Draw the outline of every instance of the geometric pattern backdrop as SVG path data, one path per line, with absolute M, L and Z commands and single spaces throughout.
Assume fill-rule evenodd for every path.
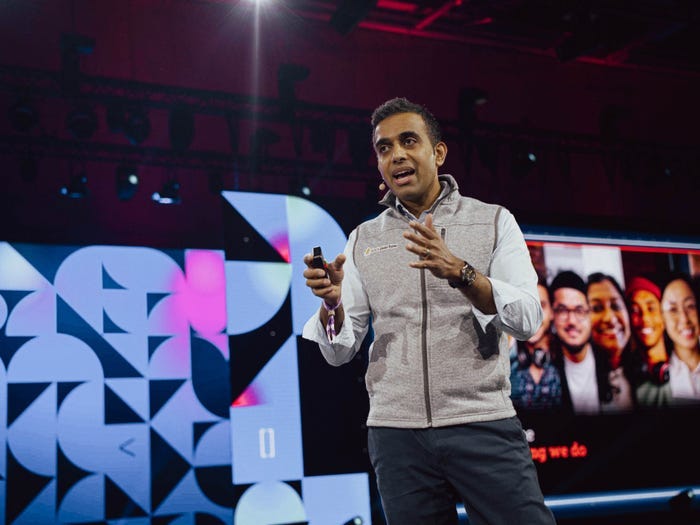
M 96 246 L 76 248 L 1 244 L 0 249 L 0 398 L 2 402 L 0 413 L 0 474 L 4 479 L 2 495 L 5 523 L 100 522 L 149 523 L 151 515 L 161 517 L 160 523 L 194 523 L 197 515 L 208 515 L 211 523 L 230 523 L 232 514 L 228 408 L 230 399 L 223 253 L 199 250 L 166 252 L 147 248 Z
M 250 524 L 281 523 L 342 524 L 356 516 L 371 523 L 367 473 L 304 477 L 296 342 L 303 324 L 319 304 L 303 285 L 302 255 L 320 243 L 328 255 L 342 252 L 346 237 L 333 219 L 315 204 L 291 196 L 224 192 L 228 207 L 226 252 L 207 250 L 164 250 L 136 247 L 98 246 L 74 247 L 0 243 L 0 524 L 73 523 L 167 524 L 222 523 Z
M 302 438 L 297 342 L 305 322 L 319 307 L 319 300 L 310 293 L 303 279 L 303 255 L 319 244 L 330 259 L 343 250 L 347 237 L 333 218 L 316 204 L 298 197 L 268 194 L 224 192 L 223 196 L 230 205 L 226 218 L 227 245 L 226 266 L 229 300 L 227 332 L 230 337 L 232 381 L 231 444 L 233 460 L 232 478 L 236 488 L 235 521 L 237 525 L 256 525 L 262 523 L 309 523 L 321 525 L 343 524 L 358 516 L 370 524 L 370 505 L 367 473 L 305 477 Z M 323 433 L 323 424 L 319 421 L 319 431 Z

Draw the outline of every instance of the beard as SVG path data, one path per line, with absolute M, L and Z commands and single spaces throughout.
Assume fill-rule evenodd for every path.
M 580 345 L 570 345 L 566 343 L 562 342 L 562 347 L 567 350 L 569 354 L 575 355 L 579 354 L 585 347 L 587 343 L 584 343 Z

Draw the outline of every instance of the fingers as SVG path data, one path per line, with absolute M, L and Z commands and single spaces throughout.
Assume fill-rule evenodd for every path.
M 405 248 L 412 253 L 422 258 L 425 258 L 432 254 L 429 247 L 428 249 L 424 244 L 417 244 L 418 240 L 413 240 L 412 238 L 413 242 L 412 243 L 408 243 Z M 405 233 L 404 237 L 408 238 Z
M 337 295 L 337 290 L 338 286 L 342 280 L 342 268 L 346 260 L 346 256 L 341 253 L 331 262 L 327 264 L 328 273 L 323 269 L 312 267 L 313 258 L 312 254 L 307 254 L 302 258 L 307 267 L 303 272 L 303 275 L 306 280 L 305 284 L 316 296 L 324 298 L 335 293 Z
M 417 221 L 410 221 L 409 226 L 422 235 L 429 238 L 434 238 L 437 236 L 437 232 L 434 227 L 433 222 L 433 214 L 427 214 L 424 223 L 421 223 Z
M 346 261 L 346 257 L 345 255 L 341 253 L 335 259 L 330 265 L 335 272 L 340 271 Z

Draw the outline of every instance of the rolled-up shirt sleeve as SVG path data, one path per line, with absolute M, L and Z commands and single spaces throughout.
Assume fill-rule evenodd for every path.
M 531 337 L 541 325 L 543 315 L 537 290 L 537 277 L 522 233 L 512 214 L 503 208 L 498 218 L 496 247 L 493 252 L 489 275 L 497 314 L 485 314 L 474 307 L 473 312 L 479 324 L 484 331 L 490 322 L 518 340 L 525 340 Z
M 339 366 L 350 361 L 356 354 L 369 328 L 370 312 L 369 303 L 353 259 L 353 248 L 356 237 L 356 230 L 350 233 L 344 252 L 347 261 L 344 265 L 344 278 L 342 284 L 341 297 L 345 318 L 341 328 L 331 342 L 328 338 L 325 328 L 320 318 L 319 309 L 305 324 L 301 336 L 317 343 L 324 357 L 329 364 Z

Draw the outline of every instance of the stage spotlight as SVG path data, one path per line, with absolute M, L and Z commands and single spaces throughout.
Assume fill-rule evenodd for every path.
M 137 171 L 134 167 L 126 166 L 118 166 L 116 170 L 116 189 L 118 198 L 123 201 L 130 200 L 137 191 L 139 183 L 139 179 Z
M 73 176 L 68 184 L 60 188 L 60 194 L 67 198 L 78 199 L 86 197 L 89 192 L 87 186 L 87 177 L 84 172 L 78 172 Z
M 152 200 L 160 204 L 181 204 L 181 198 L 179 193 L 180 189 L 180 185 L 175 179 L 169 179 L 164 185 L 160 192 L 154 192 L 152 195 Z
M 297 181 L 294 193 L 299 195 L 303 197 L 308 197 L 312 195 L 312 190 L 310 186 L 306 177 L 302 176 Z
M 33 130 L 37 126 L 39 119 L 37 112 L 27 99 L 20 99 L 8 110 L 8 117 L 14 130 L 23 133 L 27 133 Z
M 512 175 L 516 178 L 521 178 L 527 176 L 537 163 L 537 155 L 533 150 L 522 144 L 517 144 L 512 147 L 511 169 Z
M 690 507 L 691 503 L 695 496 L 693 489 L 686 489 L 681 491 L 670 499 L 669 502 L 670 506 L 675 510 L 684 510 Z
M 98 125 L 97 117 L 93 109 L 88 104 L 79 104 L 71 110 L 66 119 L 66 127 L 71 134 L 76 138 L 82 140 L 86 140 L 91 138 L 96 130 Z
M 150 136 L 151 126 L 150 120 L 146 112 L 143 108 L 137 107 L 138 108 L 133 108 L 127 112 L 124 125 L 124 131 L 125 135 L 132 144 L 136 145 L 140 144 Z
M 172 148 L 178 152 L 184 152 L 191 144 L 193 140 L 195 132 L 195 126 L 194 115 L 190 109 L 183 107 L 175 107 L 170 111 L 169 118 L 169 137 Z
M 335 28 L 340 34 L 347 35 L 362 21 L 377 4 L 377 0 L 342 0 L 337 9 L 331 17 L 330 22 L 331 26 Z

